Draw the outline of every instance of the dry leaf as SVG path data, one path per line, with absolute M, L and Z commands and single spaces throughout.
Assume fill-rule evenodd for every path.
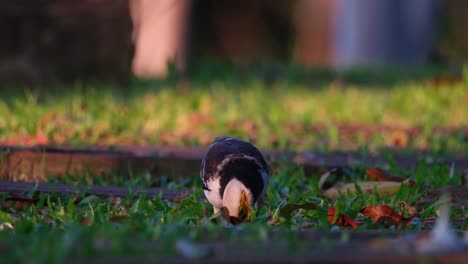
M 357 222 L 345 214 L 340 214 L 337 219 L 336 222 L 333 222 L 333 221 L 335 217 L 335 212 L 336 210 L 334 206 L 330 206 L 328 210 L 328 220 L 331 224 L 343 226 L 349 226 L 353 228 L 357 228 L 358 226 L 362 224 L 363 223 Z
M 350 190 L 353 194 L 356 190 L 355 184 L 359 186 L 361 190 L 365 193 L 371 193 L 374 191 L 374 187 L 380 194 L 387 195 L 392 195 L 398 192 L 401 183 L 388 181 L 381 182 L 365 182 L 351 183 L 340 186 L 337 186 L 329 189 L 324 192 L 324 196 L 330 199 L 335 199 L 339 197 L 341 191 L 342 195 L 346 195 Z
M 87 218 L 83 218 L 80 220 L 80 224 L 83 225 L 91 226 L 93 222 L 91 219 Z
M 25 202 L 17 201 L 16 200 L 15 205 L 16 209 L 19 210 L 23 210 L 25 206 L 24 203 Z
M 385 205 L 380 205 L 376 206 L 367 206 L 361 209 L 361 213 L 365 216 L 367 216 L 371 218 L 374 223 L 378 221 L 381 217 L 389 217 L 393 219 L 397 222 L 400 222 L 402 218 L 398 213 L 389 206 Z
M 13 203 L 10 201 L 5 202 L 1 203 L 0 207 L 3 209 L 7 209 L 11 207 Z
M 361 213 L 365 216 L 370 217 L 374 223 L 381 224 L 385 226 L 391 226 L 395 225 L 396 226 L 401 224 L 406 225 L 410 223 L 412 219 L 416 216 L 416 210 L 410 206 L 405 203 L 408 209 L 408 213 L 412 213 L 407 219 L 401 215 L 388 205 L 366 206 L 361 209 Z

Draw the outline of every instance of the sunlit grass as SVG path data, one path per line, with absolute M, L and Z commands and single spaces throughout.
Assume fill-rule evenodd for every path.
M 49 143 L 81 145 L 96 144 L 144 144 L 205 145 L 216 135 L 227 134 L 254 140 L 261 148 L 285 147 L 288 141 L 289 146 L 298 149 L 315 148 L 323 141 L 334 141 L 332 148 L 343 148 L 339 135 L 330 134 L 320 135 L 308 132 L 290 132 L 285 127 L 292 123 L 308 126 L 317 122 L 327 124 L 332 130 L 335 123 L 350 123 L 396 125 L 402 127 L 421 126 L 427 129 L 444 126 L 460 127 L 466 126 L 468 118 L 468 108 L 464 107 L 468 99 L 468 85 L 463 81 L 434 87 L 423 81 L 409 81 L 404 83 L 359 85 L 351 84 L 338 85 L 334 84 L 292 83 L 280 80 L 269 85 L 255 78 L 241 83 L 216 81 L 185 83 L 183 89 L 170 82 L 134 82 L 129 88 L 117 88 L 107 84 L 82 84 L 49 87 L 49 90 L 28 90 L 2 91 L 0 102 L 0 141 L 20 136 L 33 137 L 44 134 Z M 408 143 L 409 147 L 438 148 L 439 140 L 426 137 Z M 355 147 L 372 144 L 378 147 L 387 145 L 383 136 L 373 138 L 363 138 L 354 142 Z M 448 148 L 461 149 L 466 145 L 466 139 L 447 134 Z M 277 143 L 272 142 L 272 137 L 276 138 Z

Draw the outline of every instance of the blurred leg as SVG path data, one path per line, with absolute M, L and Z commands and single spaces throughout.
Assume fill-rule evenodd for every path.
M 185 68 L 186 54 L 186 43 L 187 39 L 186 35 L 187 25 L 187 21 L 191 4 L 191 0 L 167 0 L 163 1 L 145 0 L 130 0 L 130 11 L 134 27 L 133 38 L 135 46 L 135 52 L 132 65 L 133 72 L 136 76 L 143 77 L 164 77 L 167 73 L 167 66 L 169 62 L 173 62 L 178 70 L 182 70 Z

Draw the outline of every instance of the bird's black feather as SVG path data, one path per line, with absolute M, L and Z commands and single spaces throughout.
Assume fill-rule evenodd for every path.
M 229 181 L 235 178 L 242 182 L 246 187 L 250 189 L 255 202 L 259 196 L 263 189 L 264 183 L 260 172 L 261 168 L 259 167 L 257 163 L 249 159 L 245 159 L 241 157 L 233 157 L 233 159 L 225 165 L 223 169 L 220 173 L 220 196 L 223 197 L 224 191 Z
M 220 186 L 221 198 L 228 182 L 234 177 L 240 181 L 251 190 L 253 195 L 256 199 L 263 189 L 264 185 L 260 170 L 268 174 L 269 172 L 267 164 L 263 156 L 258 149 L 249 143 L 238 139 L 227 137 L 217 137 L 210 146 L 202 161 L 200 175 L 204 189 L 208 189 L 207 182 L 213 180 L 214 177 L 220 177 Z M 222 167 L 219 166 L 223 163 Z

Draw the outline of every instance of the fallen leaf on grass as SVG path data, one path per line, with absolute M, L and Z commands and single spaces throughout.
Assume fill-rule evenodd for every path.
M 1 209 L 7 209 L 11 207 L 13 203 L 11 202 L 6 201 L 8 202 L 3 202 L 0 206 Z
M 83 218 L 80 220 L 80 224 L 83 225 L 91 226 L 93 222 L 91 219 L 87 218 Z
M 377 190 L 380 194 L 387 195 L 392 195 L 398 192 L 401 182 L 383 181 L 381 182 L 365 182 L 351 183 L 340 186 L 336 186 L 325 191 L 324 196 L 330 199 L 335 199 L 339 197 L 341 192 L 345 196 L 348 192 L 355 193 L 356 191 L 356 185 L 365 193 L 373 193 L 374 190 Z
M 402 205 L 408 210 L 409 217 L 404 217 L 394 210 L 394 209 L 387 205 L 367 206 L 362 208 L 360 212 L 365 216 L 370 217 L 374 223 L 383 225 L 387 227 L 392 226 L 405 225 L 410 224 L 412 220 L 417 214 L 416 210 L 407 204 Z
M 16 201 L 15 204 L 16 210 L 23 210 L 25 208 L 25 204 L 24 203 L 20 201 Z
M 413 186 L 416 182 L 412 179 L 406 179 L 402 177 L 390 174 L 386 172 L 379 168 L 368 168 L 366 171 L 367 179 L 371 181 L 386 182 L 384 181 L 391 182 L 400 182 L 407 181 L 410 186 Z
M 344 226 L 349 226 L 353 228 L 357 228 L 358 226 L 362 224 L 362 223 L 356 221 L 352 219 L 352 218 L 345 214 L 339 214 L 337 217 L 335 216 L 336 210 L 334 206 L 330 206 L 328 210 L 328 220 L 330 224 Z
M 385 226 L 397 225 L 401 222 L 402 218 L 399 214 L 390 207 L 386 205 L 379 205 L 377 206 L 367 206 L 361 209 L 361 213 L 365 216 L 367 216 L 371 218 L 374 223 L 379 223 L 384 225 Z

